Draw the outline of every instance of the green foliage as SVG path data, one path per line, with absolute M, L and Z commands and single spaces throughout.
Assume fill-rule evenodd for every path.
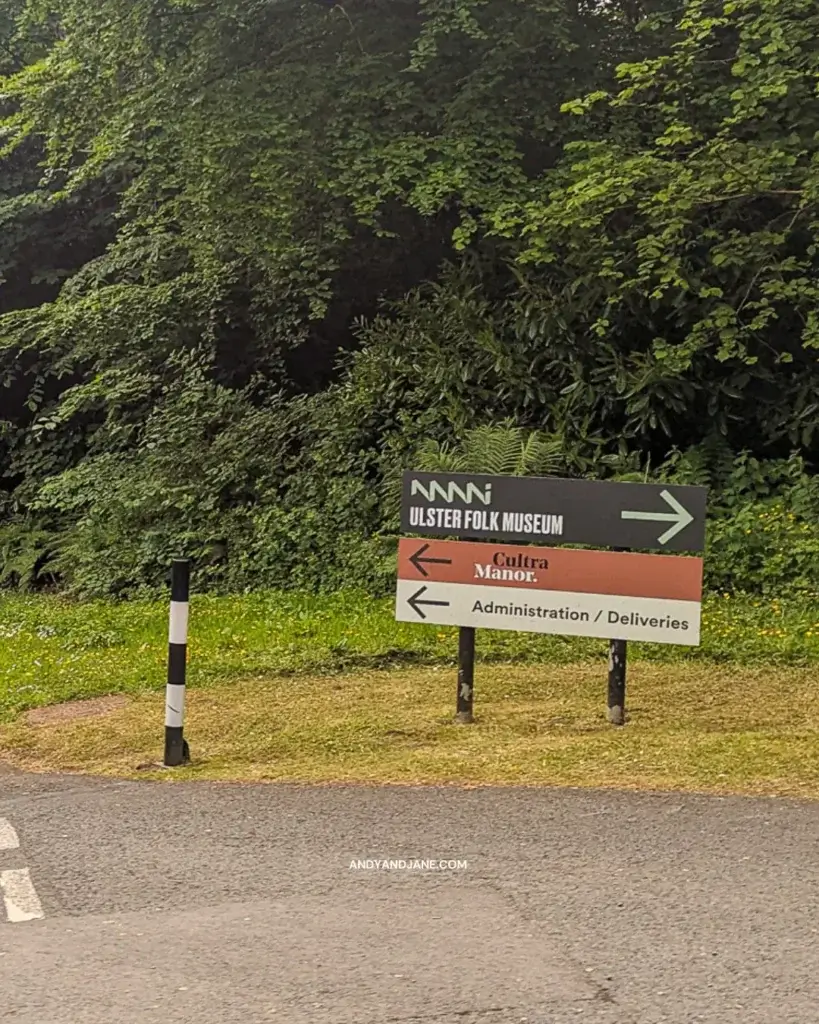
M 746 453 L 742 453 L 713 501 L 714 518 L 709 533 L 706 582 L 714 588 L 758 593 L 775 598 L 784 592 L 801 593 L 819 603 L 819 477 L 806 474 L 803 460 L 798 456 L 765 464 Z
M 416 462 L 418 469 L 429 471 L 467 472 L 522 476 L 555 473 L 563 467 L 563 446 L 560 438 L 547 438 L 534 431 L 528 432 L 508 424 L 504 426 L 482 426 L 468 431 L 458 447 L 429 438 L 420 446 Z
M 819 606 L 819 504 L 808 514 L 799 515 L 788 498 L 776 498 L 737 506 L 731 514 L 716 518 L 710 523 L 706 561 L 706 584 L 713 589 L 758 593 L 769 598 L 786 593 L 803 594 Z
M 53 564 L 55 555 L 61 541 L 53 530 L 45 529 L 41 523 L 26 518 L 11 519 L 0 527 L 0 587 L 9 586 L 28 591 L 43 582 L 56 582 L 57 568 Z
M 510 202 L 489 217 L 497 235 L 520 241 L 519 262 L 535 267 L 546 265 L 586 300 L 576 325 L 618 352 L 619 371 L 612 379 L 629 411 L 676 439 L 680 412 L 710 424 L 734 443 L 750 430 L 760 446 L 786 442 L 815 452 L 819 385 L 817 317 L 817 199 L 819 195 L 819 127 L 815 91 L 819 62 L 819 8 L 809 0 L 686 0 L 671 27 L 666 16 L 647 20 L 646 32 L 664 43 L 659 56 L 620 64 L 614 89 L 594 92 L 565 108 L 587 122 L 588 137 L 568 145 L 563 163 L 543 176 L 524 202 Z
M 376 594 L 391 586 L 398 475 L 408 465 L 639 479 L 655 475 L 708 482 L 714 491 L 708 571 L 713 586 L 768 592 L 785 585 L 804 592 L 815 567 L 815 509 L 810 482 L 819 449 L 817 262 L 819 13 L 810 0 L 669 0 L 568 3 L 563 0 L 241 0 L 63 0 L 0 0 L 0 584 L 28 587 L 58 582 L 78 593 L 128 595 L 161 587 L 169 559 L 183 553 L 197 559 L 196 587 L 223 590 L 291 586 L 331 591 L 355 579 Z
M 269 494 L 280 484 L 295 423 L 294 410 L 283 405 L 277 396 L 267 396 L 264 404 L 254 406 L 252 389 L 238 393 L 211 382 L 201 358 L 191 356 L 177 365 L 178 373 L 163 387 L 134 444 L 90 454 L 76 466 L 44 482 L 31 506 L 62 520 L 65 530 L 53 568 L 82 593 L 119 593 L 162 585 L 170 558 L 187 555 L 200 564 L 198 585 L 220 580 L 232 545 L 242 550 L 254 528 L 255 505 L 261 493 Z

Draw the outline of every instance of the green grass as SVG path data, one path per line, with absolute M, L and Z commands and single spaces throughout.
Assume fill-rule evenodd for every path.
M 334 674 L 353 669 L 365 670 L 404 665 L 452 665 L 457 649 L 456 629 L 394 622 L 392 600 L 375 600 L 352 592 L 320 597 L 288 593 L 224 597 L 198 596 L 193 599 L 190 629 L 189 684 L 198 687 L 278 674 Z M 77 603 L 55 596 L 24 597 L 9 595 L 0 598 L 0 720 L 9 721 L 25 709 L 63 701 L 120 692 L 135 693 L 164 687 L 168 603 Z M 819 602 L 793 599 L 774 602 L 742 597 L 711 596 L 705 601 L 702 645 L 699 649 L 631 643 L 630 658 L 662 663 L 687 661 L 755 666 L 798 666 L 819 662 Z M 565 665 L 604 658 L 608 646 L 603 640 L 481 630 L 478 635 L 478 657 L 485 662 L 542 662 Z
M 819 696 L 813 667 L 749 667 L 700 663 L 660 664 L 643 661 L 631 667 L 626 728 L 609 726 L 605 717 L 606 665 L 483 665 L 477 675 L 476 722 L 467 726 L 453 724 L 455 673 L 451 667 L 402 667 L 385 671 L 359 670 L 333 678 L 312 675 L 229 681 L 189 692 L 185 726 L 193 761 L 184 768 L 162 772 L 154 768 L 162 753 L 164 694 L 135 694 L 100 717 L 55 718 L 30 725 L 23 719 L 0 727 L 0 745 L 10 762 L 28 770 L 80 772 L 134 778 L 304 782 L 557 785 L 819 797 Z

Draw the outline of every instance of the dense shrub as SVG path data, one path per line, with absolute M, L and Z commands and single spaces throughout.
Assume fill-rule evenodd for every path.
M 555 436 L 510 426 L 472 428 L 458 439 L 439 440 L 429 432 L 438 414 L 433 410 L 409 423 L 398 410 L 388 429 L 384 428 L 390 389 L 357 391 L 350 382 L 312 400 L 287 401 L 271 395 L 257 407 L 251 394 L 238 395 L 214 385 L 194 366 L 148 421 L 138 450 L 103 454 L 45 483 L 33 504 L 43 518 L 37 531 L 26 524 L 5 527 L 6 545 L 23 544 L 14 559 L 7 555 L 7 578 L 28 587 L 58 576 L 69 589 L 84 596 L 149 592 L 165 585 L 169 559 L 183 554 L 194 559 L 196 587 L 224 591 L 291 588 L 326 592 L 353 586 L 381 596 L 393 588 L 400 471 L 410 465 L 478 471 L 586 475 L 589 465 Z M 593 474 L 620 480 L 658 479 L 710 487 L 705 586 L 715 591 L 817 595 L 819 575 L 819 478 L 808 473 L 801 457 L 763 462 L 746 453 L 733 454 L 721 438 L 673 455 L 652 473 L 634 456 L 604 455 Z
M 126 595 L 163 586 L 169 558 L 182 553 L 195 559 L 197 587 L 334 589 L 350 582 L 381 593 L 391 588 L 399 471 L 421 459 L 509 471 L 705 482 L 712 492 L 707 573 L 709 586 L 756 591 L 809 590 L 816 571 L 815 469 L 819 460 L 819 229 L 818 6 L 803 0 L 657 0 L 645 5 L 626 0 L 352 0 L 348 3 L 192 0 L 0 0 L 0 586 L 65 586 L 78 593 Z M 487 448 L 504 422 L 513 425 L 509 450 Z
M 787 592 L 819 597 L 819 477 L 807 475 L 799 456 L 787 461 L 763 463 L 744 454 L 740 457 L 730 478 L 714 496 L 711 504 L 706 561 L 706 585 L 715 590 L 745 591 L 772 597 Z

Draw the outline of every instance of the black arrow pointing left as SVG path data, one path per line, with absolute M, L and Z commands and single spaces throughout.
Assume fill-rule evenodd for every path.
M 409 558 L 410 563 L 414 566 L 419 573 L 427 578 L 429 574 L 424 567 L 425 564 L 452 564 L 452 559 L 429 557 L 423 557 L 430 547 L 430 544 L 425 544 Z
M 407 602 L 412 609 L 417 613 L 420 618 L 425 619 L 427 617 L 420 606 L 435 606 L 448 607 L 450 602 L 446 601 L 422 600 L 421 599 L 428 589 L 426 586 L 422 586 L 416 593 L 409 598 Z

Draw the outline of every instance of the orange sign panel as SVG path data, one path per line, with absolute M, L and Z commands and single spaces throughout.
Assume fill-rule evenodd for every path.
M 451 583 L 502 586 L 652 598 L 701 601 L 703 560 L 695 557 L 559 548 L 538 548 L 525 546 L 457 541 L 422 541 L 402 538 L 399 543 L 398 578 L 410 580 L 432 580 Z

